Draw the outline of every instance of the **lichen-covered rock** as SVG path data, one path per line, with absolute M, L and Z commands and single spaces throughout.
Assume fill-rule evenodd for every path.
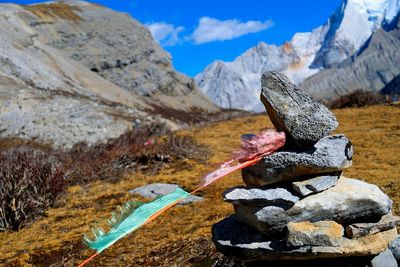
M 295 196 L 287 190 L 283 188 L 266 189 L 256 188 L 237 187 L 226 190 L 223 194 L 224 201 L 235 204 L 243 204 L 253 206 L 268 206 L 266 205 L 278 206 L 284 208 L 288 208 L 294 205 L 299 199 L 297 196 Z
M 293 182 L 292 184 L 293 190 L 294 190 L 303 197 L 304 197 L 313 193 L 316 193 L 321 192 L 331 187 L 336 185 L 341 174 L 339 173 L 334 173 L 336 174 L 332 174 L 319 176 L 309 179 L 303 181 Z
M 343 238 L 341 245 L 336 247 L 326 246 L 317 246 L 287 247 L 285 239 L 270 239 L 244 224 L 235 218 L 235 216 L 231 216 L 214 225 L 212 229 L 212 240 L 216 246 L 217 250 L 228 256 L 234 256 L 249 261 L 264 261 L 287 260 L 306 260 L 322 258 L 339 258 L 356 256 L 359 257 L 375 255 L 387 249 L 388 246 L 397 235 L 397 230 L 394 229 L 372 235 L 365 236 L 361 238 L 353 239 Z
M 310 246 L 338 246 L 342 243 L 343 239 L 344 230 L 343 226 L 333 221 L 323 221 L 312 223 L 308 221 L 303 222 L 289 222 L 287 226 L 288 230 L 287 245 L 291 247 Z
M 249 186 L 262 186 L 279 182 L 291 180 L 304 176 L 317 175 L 321 175 L 334 172 L 339 172 L 351 166 L 353 153 L 351 141 L 342 135 L 336 135 L 323 138 L 312 147 L 304 150 L 290 151 L 279 151 L 265 157 L 256 164 L 242 170 L 243 181 Z
M 296 202 L 294 206 L 287 210 L 280 207 L 271 206 L 261 207 L 255 207 L 247 205 L 234 205 L 236 214 L 243 222 L 265 234 L 273 234 L 284 231 L 289 222 L 309 221 L 314 222 L 326 220 L 332 220 L 342 224 L 350 224 L 360 222 L 368 222 L 378 220 L 390 211 L 392 206 L 392 202 L 389 197 L 385 194 L 376 186 L 359 180 L 342 177 L 339 181 L 336 186 L 332 187 L 327 190 L 320 193 L 308 196 L 300 201 Z
M 322 104 L 314 100 L 293 83 L 284 75 L 280 73 L 271 71 L 264 74 L 261 79 L 262 88 L 261 99 L 265 107 L 272 122 L 277 130 L 285 132 L 290 139 L 298 146 L 303 148 L 311 146 L 324 137 L 330 134 L 338 125 L 335 117 L 329 109 Z

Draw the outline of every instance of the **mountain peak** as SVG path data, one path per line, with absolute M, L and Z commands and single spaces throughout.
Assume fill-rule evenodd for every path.
M 232 62 L 224 63 L 224 70 L 213 68 L 208 67 L 196 77 L 200 89 L 211 97 L 217 105 L 224 107 L 244 109 L 259 111 L 264 109 L 251 104 L 258 101 L 261 73 L 272 70 L 284 73 L 295 83 L 300 84 L 305 79 L 324 69 L 336 66 L 359 51 L 374 32 L 382 28 L 386 25 L 391 25 L 399 13 L 400 0 L 344 0 L 324 25 L 316 28 L 310 32 L 296 33 L 291 40 L 279 46 L 262 42 L 258 43 L 255 47 L 249 49 L 239 56 Z M 243 95 L 243 91 L 247 93 L 250 103 L 245 103 L 244 97 L 237 98 L 238 94 Z
M 353 54 L 365 43 L 372 33 L 386 24 L 390 23 L 398 12 L 400 4 L 400 0 L 344 0 L 342 4 L 330 18 L 324 26 L 326 29 L 327 34 L 320 50 L 317 54 L 311 68 L 328 68 L 334 66 Z

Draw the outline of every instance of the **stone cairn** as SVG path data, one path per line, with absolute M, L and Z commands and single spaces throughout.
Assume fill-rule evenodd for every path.
M 396 228 L 400 221 L 400 218 L 391 214 L 392 200 L 376 186 L 356 179 L 342 177 L 342 171 L 352 165 L 352 143 L 343 135 L 328 136 L 338 125 L 335 116 L 323 105 L 315 101 L 281 74 L 276 72 L 267 72 L 262 77 L 262 86 L 261 99 L 275 128 L 286 133 L 287 140 L 284 148 L 264 158 L 256 164 L 243 170 L 242 175 L 245 185 L 229 189 L 223 193 L 224 200 L 234 205 L 235 214 L 221 221 L 213 226 L 213 240 L 218 250 L 228 256 L 239 258 L 245 262 L 264 262 L 263 266 L 325 266 L 362 266 L 387 267 L 398 266 L 394 256 L 399 257 L 400 240 Z

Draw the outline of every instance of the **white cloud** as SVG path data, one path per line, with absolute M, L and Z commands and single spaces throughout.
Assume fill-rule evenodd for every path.
M 214 18 L 208 17 L 203 17 L 199 19 L 199 23 L 192 35 L 192 38 L 196 44 L 201 44 L 215 41 L 219 41 L 230 40 L 245 35 L 252 33 L 256 33 L 270 28 L 273 24 L 272 20 L 263 21 L 252 21 L 242 22 L 236 19 L 226 20 L 222 21 Z
M 184 27 L 180 26 L 175 27 L 173 24 L 169 24 L 164 22 L 157 22 L 155 23 L 146 23 L 145 25 L 150 31 L 154 39 L 163 46 L 173 46 L 179 43 L 181 40 L 178 34 L 182 32 L 186 29 Z

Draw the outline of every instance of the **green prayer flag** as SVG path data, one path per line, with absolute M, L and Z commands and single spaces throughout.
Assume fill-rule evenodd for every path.
M 100 228 L 93 228 L 92 230 L 95 238 L 92 240 L 85 235 L 84 240 L 89 247 L 100 253 L 107 248 L 125 236 L 139 228 L 154 214 L 177 201 L 184 199 L 190 195 L 189 193 L 179 188 L 177 188 L 174 192 L 155 199 L 151 202 L 145 203 L 128 202 L 121 208 L 119 214 L 114 213 L 109 223 L 112 228 L 106 233 Z

